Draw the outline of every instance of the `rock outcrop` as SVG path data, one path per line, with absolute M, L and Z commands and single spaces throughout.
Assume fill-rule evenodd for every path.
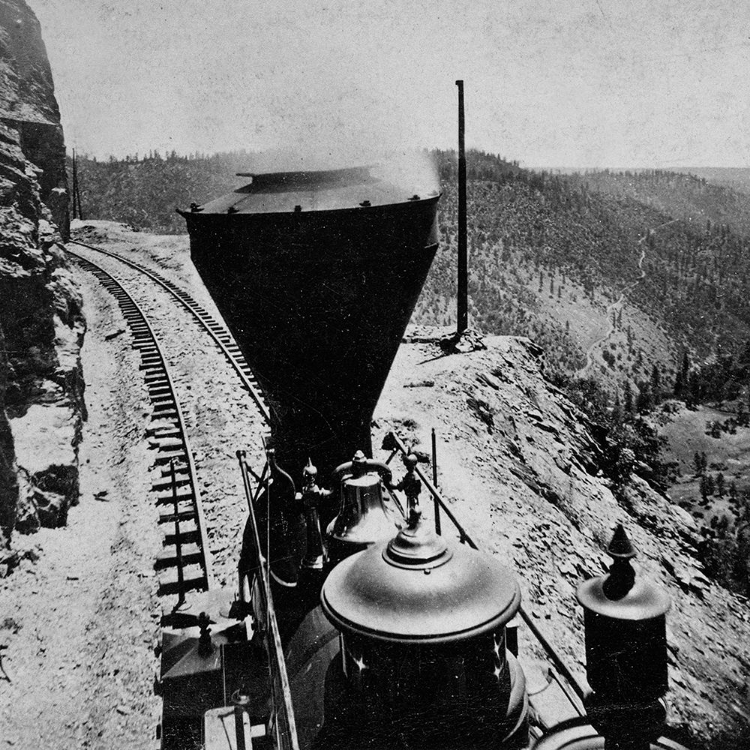
M 76 502 L 78 491 L 77 447 L 85 411 L 79 353 L 84 327 L 81 302 L 60 243 L 68 231 L 67 192 L 64 139 L 51 74 L 38 20 L 23 0 L 0 0 L 0 559 L 9 546 L 12 530 L 32 531 L 41 526 L 64 525 L 70 504 Z
M 582 615 L 574 594 L 579 583 L 590 576 L 600 575 L 611 562 L 603 552 L 617 523 L 623 524 L 639 550 L 637 569 L 668 591 L 673 603 L 667 620 L 671 687 L 669 695 L 671 723 L 681 724 L 717 747 L 741 747 L 741 741 L 721 746 L 716 735 L 734 738 L 747 735 L 750 717 L 747 710 L 750 628 L 747 600 L 728 591 L 707 576 L 697 550 L 699 532 L 692 516 L 649 485 L 638 466 L 618 493 L 601 470 L 607 445 L 592 423 L 543 375 L 544 356 L 540 348 L 527 339 L 488 336 L 485 350 L 444 357 L 427 336 L 410 331 L 407 340 L 426 342 L 401 347 L 375 416 L 381 432 L 393 428 L 424 453 L 430 454 L 429 428 L 437 429 L 440 488 L 478 545 L 513 564 L 520 580 L 525 608 L 570 665 L 583 673 L 584 660 Z M 534 644 L 526 640 L 522 648 L 528 656 Z M 452 533 L 451 525 L 444 519 L 444 531 Z M 439 330 L 431 339 L 436 343 L 441 337 Z

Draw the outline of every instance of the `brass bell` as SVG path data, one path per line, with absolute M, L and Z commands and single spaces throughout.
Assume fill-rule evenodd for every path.
M 327 529 L 329 561 L 334 564 L 348 556 L 377 542 L 392 538 L 403 525 L 403 519 L 398 511 L 383 499 L 383 479 L 388 486 L 391 481 L 391 471 L 384 463 L 367 458 L 359 450 L 353 460 L 341 465 L 334 472 L 334 476 L 340 479 L 341 502 L 339 512 Z

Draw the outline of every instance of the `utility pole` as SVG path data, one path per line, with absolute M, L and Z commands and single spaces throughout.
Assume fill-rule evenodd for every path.
M 80 218 L 83 221 L 83 216 L 81 204 L 80 191 L 78 179 L 77 161 L 77 157 L 75 149 L 73 149 L 72 154 L 72 219 Z
M 457 282 L 457 337 L 468 329 L 468 258 L 467 235 L 466 200 L 466 171 L 465 148 L 464 97 L 463 80 L 457 80 L 458 92 L 458 180 L 458 259 Z
M 74 148 L 72 151 L 72 186 L 71 190 L 72 196 L 72 218 L 74 221 L 77 217 L 77 199 L 76 195 L 77 189 L 77 174 L 76 153 Z

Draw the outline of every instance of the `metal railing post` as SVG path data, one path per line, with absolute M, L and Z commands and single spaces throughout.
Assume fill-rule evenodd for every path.
M 432 464 L 433 484 L 437 489 L 438 483 L 437 450 L 436 443 L 436 432 L 434 428 L 432 428 L 431 433 L 432 455 Z M 441 528 L 440 507 L 438 499 L 433 496 L 434 514 L 434 520 L 435 530 L 438 535 L 441 535 Z

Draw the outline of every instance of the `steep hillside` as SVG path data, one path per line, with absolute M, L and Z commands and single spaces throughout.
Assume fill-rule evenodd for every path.
M 476 322 L 488 332 L 529 333 L 549 351 L 551 364 L 567 374 L 594 375 L 613 386 L 646 380 L 654 363 L 671 378 L 679 355 L 686 349 L 705 359 L 720 351 L 739 351 L 750 336 L 750 243 L 726 224 L 683 218 L 682 207 L 697 204 L 695 178 L 665 180 L 643 177 L 638 194 L 587 186 L 583 178 L 530 173 L 486 154 L 474 154 L 469 163 L 469 212 L 472 277 L 471 300 Z M 442 248 L 419 308 L 423 322 L 445 323 L 454 307 L 455 203 L 453 154 L 438 153 L 444 189 L 441 218 Z M 725 189 L 707 187 L 712 202 L 729 207 L 740 217 L 745 198 Z M 657 198 L 673 193 L 671 200 Z M 587 352 L 586 366 L 580 365 Z
M 669 701 L 672 721 L 687 724 L 705 738 L 715 738 L 711 748 L 742 746 L 738 736 L 749 729 L 750 716 L 746 710 L 745 684 L 750 668 L 746 647 L 750 626 L 746 600 L 730 593 L 708 577 L 698 550 L 701 541 L 692 516 L 651 487 L 642 466 L 616 481 L 605 472 L 606 438 L 560 391 L 543 377 L 541 351 L 527 339 L 487 338 L 488 350 L 464 355 L 435 357 L 435 348 L 427 344 L 402 346 L 375 416 L 379 430 L 395 429 L 428 454 L 432 427 L 438 435 L 439 483 L 458 515 L 481 546 L 512 562 L 521 580 L 525 605 L 569 661 L 582 669 L 584 658 L 579 607 L 575 600 L 575 589 L 586 576 L 598 575 L 609 561 L 602 552 L 616 523 L 622 522 L 640 549 L 639 570 L 667 589 L 674 603 L 668 617 L 671 685 Z M 723 733 L 725 745 L 715 737 Z M 428 496 L 421 501 L 429 509 Z
M 487 165 L 490 156 L 479 161 L 485 165 L 469 171 L 486 179 L 469 181 L 470 295 L 473 324 L 490 333 L 528 335 L 546 350 L 548 364 L 561 375 L 595 376 L 606 381 L 613 391 L 627 380 L 636 381 L 646 377 L 654 361 L 668 371 L 677 353 L 659 320 L 631 303 L 630 294 L 641 278 L 642 245 L 638 227 L 620 224 L 604 201 L 583 191 L 572 190 L 566 182 L 510 168 L 494 157 L 494 174 Z M 441 201 L 441 247 L 417 309 L 417 321 L 441 326 L 455 321 L 456 193 L 449 154 L 442 154 L 444 195 Z
M 586 172 L 568 178 L 573 182 L 584 186 L 590 191 L 622 199 L 630 199 L 640 202 L 674 218 L 682 220 L 702 228 L 708 223 L 727 225 L 740 235 L 750 234 L 750 196 L 728 183 L 721 185 L 709 180 L 699 169 L 697 174 L 663 170 L 640 170 L 619 172 L 608 170 Z

